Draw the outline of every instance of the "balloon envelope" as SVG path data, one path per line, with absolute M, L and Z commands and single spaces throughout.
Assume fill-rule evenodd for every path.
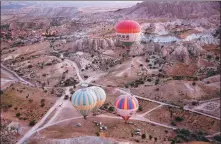
M 116 98 L 115 103 L 115 107 L 117 110 L 117 114 L 118 114 L 126 121 L 133 115 L 135 114 L 139 106 L 137 99 L 133 96 L 129 95 L 120 95 L 120 96 Z
M 96 106 L 97 98 L 95 94 L 92 90 L 87 88 L 82 88 L 84 89 L 80 89 L 75 92 L 72 96 L 72 103 L 75 108 L 85 117 L 86 117 L 91 110 Z
M 117 33 L 117 38 L 122 42 L 123 42 L 124 45 L 129 47 L 130 46 L 136 41 L 139 39 L 141 30 L 140 24 L 135 21 L 131 20 L 123 20 L 116 24 L 115 29 Z
M 93 87 L 89 87 L 95 94 L 97 98 L 97 102 L 95 107 L 94 110 L 96 110 L 100 108 L 104 103 L 106 99 L 106 95 L 105 91 L 101 88 L 97 86 L 91 86 Z

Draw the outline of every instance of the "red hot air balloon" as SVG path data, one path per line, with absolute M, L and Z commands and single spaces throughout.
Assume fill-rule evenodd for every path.
M 131 20 L 124 20 L 117 23 L 117 24 L 115 28 L 115 29 L 117 33 L 117 37 L 126 47 L 130 48 L 130 47 L 133 43 L 139 39 L 141 30 L 140 24 L 135 21 Z
M 115 103 L 115 107 L 117 110 L 117 114 L 119 114 L 125 121 L 126 123 L 130 117 L 135 114 L 139 106 L 138 101 L 134 96 L 128 95 L 120 95 L 120 96 L 116 98 Z

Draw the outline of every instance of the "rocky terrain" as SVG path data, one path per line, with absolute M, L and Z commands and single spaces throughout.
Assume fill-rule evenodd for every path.
M 137 18 L 139 14 L 139 18 L 150 18 L 154 17 L 154 18 L 158 17 L 165 18 L 181 18 L 179 19 L 197 18 L 202 17 L 202 16 L 207 18 L 214 14 L 219 14 L 219 2 L 216 3 L 212 2 L 202 2 L 204 3 L 194 2 L 191 3 L 187 2 L 144 2 L 132 7 L 117 11 L 117 12 L 122 14 L 124 16 L 132 17 Z

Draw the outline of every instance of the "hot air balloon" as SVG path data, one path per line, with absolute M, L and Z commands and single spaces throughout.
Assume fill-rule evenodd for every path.
M 130 20 L 123 20 L 116 24 L 115 29 L 117 33 L 117 37 L 123 44 L 125 46 L 128 48 L 130 48 L 130 47 L 135 41 L 139 40 L 141 29 L 140 25 L 136 21 Z
M 92 89 L 95 94 L 97 98 L 97 102 L 96 105 L 94 109 L 94 111 L 97 111 L 104 103 L 106 99 L 106 95 L 105 91 L 101 88 L 97 86 L 88 87 L 91 89 L 91 91 Z
M 84 89 L 80 89 L 75 92 L 72 96 L 72 103 L 75 108 L 84 116 L 84 119 L 86 119 L 86 117 L 91 110 L 96 106 L 97 98 L 95 94 L 92 90 L 87 88 L 82 88 Z
M 115 103 L 115 107 L 117 110 L 117 114 L 118 114 L 125 120 L 125 124 L 131 116 L 136 113 L 137 110 L 139 106 L 138 101 L 134 96 L 128 95 L 120 95 L 120 96 L 116 98 Z

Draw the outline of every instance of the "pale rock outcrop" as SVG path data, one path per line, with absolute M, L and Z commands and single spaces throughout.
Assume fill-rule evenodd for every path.
M 187 48 L 180 44 L 181 45 L 176 46 L 176 47 L 172 53 L 171 52 L 170 59 L 173 60 L 177 60 L 181 62 L 188 63 L 189 61 L 189 56 Z
M 135 45 L 131 46 L 129 54 L 131 55 L 135 55 L 136 56 L 144 54 L 144 46 L 139 44 L 133 44 Z

